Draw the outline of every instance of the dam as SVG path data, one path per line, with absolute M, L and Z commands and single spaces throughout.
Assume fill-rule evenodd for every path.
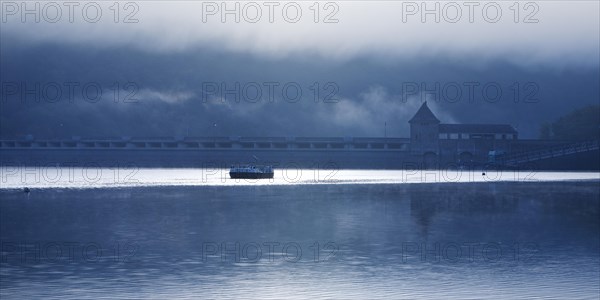
M 55 139 L 42 140 L 29 136 L 23 139 L 0 139 L 0 163 L 4 166 L 32 166 L 55 165 L 90 166 L 184 167 L 216 167 L 227 168 L 231 165 L 253 163 L 270 164 L 276 167 L 371 169 L 396 169 L 477 168 L 485 166 L 554 170 L 600 170 L 598 140 L 581 142 L 532 139 L 519 139 L 518 133 L 510 124 L 442 124 L 424 102 L 410 121 L 410 138 L 386 137 L 243 137 L 239 136 L 189 137 L 119 137 Z M 490 153 L 501 154 L 497 157 L 490 157 Z

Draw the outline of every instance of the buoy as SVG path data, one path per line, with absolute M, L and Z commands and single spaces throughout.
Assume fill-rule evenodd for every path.
M 30 193 L 30 189 L 27 187 L 26 186 L 23 190 L 24 193 L 29 194 Z

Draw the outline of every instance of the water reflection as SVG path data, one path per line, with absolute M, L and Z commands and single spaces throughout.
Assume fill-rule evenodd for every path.
M 73 190 L 52 189 L 35 191 L 28 197 L 14 190 L 1 190 L 0 215 L 2 256 L 0 278 L 2 298 L 70 296 L 76 298 L 123 297 L 252 297 L 271 298 L 294 297 L 372 298 L 473 297 L 555 297 L 582 298 L 598 296 L 599 278 L 600 195 L 598 182 L 502 183 L 370 185 L 199 187 L 173 187 Z

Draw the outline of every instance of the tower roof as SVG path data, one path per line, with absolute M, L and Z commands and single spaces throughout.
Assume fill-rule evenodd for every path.
M 421 106 L 417 112 L 409 121 L 409 123 L 440 123 L 439 119 L 434 115 L 428 107 L 426 102 L 424 102 Z

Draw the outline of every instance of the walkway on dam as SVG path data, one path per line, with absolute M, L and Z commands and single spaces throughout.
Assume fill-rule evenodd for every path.
M 562 157 L 575 154 L 598 150 L 600 147 L 600 140 L 593 140 L 591 141 L 577 142 L 561 145 L 554 147 L 523 152 L 508 154 L 502 158 L 503 165 L 513 167 L 546 159 Z

